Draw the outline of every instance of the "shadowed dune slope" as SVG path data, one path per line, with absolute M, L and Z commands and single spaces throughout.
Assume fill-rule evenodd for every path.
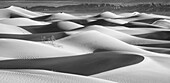
M 42 41 L 40 42 L 47 41 L 53 41 L 57 39 L 63 38 L 69 36 L 65 33 L 63 32 L 57 32 L 53 33 L 48 33 L 34 34 L 25 35 L 13 34 L 0 34 L 0 38 L 4 38 L 19 39 L 25 40 L 36 41 Z M 51 40 L 52 39 L 54 40 Z
M 36 21 L 51 21 L 51 20 L 47 18 L 49 18 L 53 15 L 43 15 L 45 16 L 41 16 L 32 18 L 29 18 Z
M 145 38 L 152 39 L 165 40 L 170 40 L 170 31 L 159 31 L 155 32 L 143 34 L 135 35 L 134 36 Z
M 55 72 L 56 73 L 52 72 L 39 70 L 27 70 L 27 72 L 23 70 L 18 71 L 0 70 L 0 76 L 1 74 L 0 82 L 3 83 L 14 83 L 12 82 L 19 83 L 38 83 L 36 82 L 41 83 L 114 83 L 116 82 L 104 80 L 92 77 L 88 77 L 77 75 L 69 74 L 65 73 Z
M 108 26 L 121 26 L 126 23 L 127 23 L 127 22 L 123 20 L 111 19 L 98 19 L 98 20 L 90 22 L 85 26 L 93 25 L 97 25 Z
M 131 28 L 164 28 L 164 27 L 156 25 L 144 23 L 138 22 L 129 22 L 123 25 L 124 26 Z
M 43 33 L 56 32 L 60 32 L 70 30 L 80 28 L 84 26 L 73 22 L 67 21 L 60 21 L 58 22 L 54 22 L 48 25 L 40 26 L 20 26 L 23 28 L 32 33 Z
M 132 21 L 135 22 L 139 22 L 151 24 L 154 23 L 154 22 L 159 20 L 163 18 L 152 18 L 148 19 L 145 19 Z
M 70 20 L 66 20 L 69 21 L 79 24 L 83 25 L 87 25 L 89 23 L 88 19 L 74 19 Z
M 50 70 L 58 72 L 72 73 L 74 74 L 87 75 L 91 75 L 99 73 L 117 68 L 135 64 L 141 62 L 144 58 L 141 56 L 133 54 L 126 54 L 111 52 L 103 52 L 101 53 L 95 53 L 78 56 L 65 57 L 55 58 L 37 59 L 29 59 L 25 60 L 25 59 L 14 60 L 10 60 L 0 61 L 0 69 L 41 69 Z
M 168 44 L 151 44 L 139 45 L 141 46 L 152 47 L 165 48 L 170 48 L 170 43 L 166 43 Z
M 49 17 L 44 20 L 52 20 L 50 21 L 55 20 L 65 20 L 78 19 L 82 19 L 80 17 L 69 14 L 65 13 L 57 13 L 53 14 Z

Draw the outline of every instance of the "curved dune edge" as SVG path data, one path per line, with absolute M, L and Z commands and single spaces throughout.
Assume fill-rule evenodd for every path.
M 170 76 L 170 74 L 166 72 L 170 72 L 170 66 L 166 65 L 164 65 L 162 64 L 169 63 L 170 58 L 167 58 L 162 56 L 162 57 L 157 58 L 157 61 L 156 58 L 152 57 L 145 57 L 145 58 L 141 63 L 134 65 L 122 68 L 116 69 L 118 70 L 113 70 L 106 72 L 94 75 L 91 77 L 95 77 L 108 80 L 114 81 L 122 83 L 137 83 L 135 82 L 140 83 L 158 83 L 162 82 L 165 83 L 169 83 L 170 80 L 168 79 Z
M 55 72 L 56 73 L 46 71 L 38 70 L 27 70 L 30 72 L 26 72 L 22 70 L 18 72 L 18 71 L 2 70 L 0 70 L 0 74 L 2 78 L 1 77 L 1 82 L 6 83 L 11 83 L 15 81 L 15 83 L 33 83 L 37 82 L 42 83 L 55 83 L 53 82 L 62 83 L 81 83 L 79 82 L 84 83 L 88 83 L 86 82 L 91 83 L 116 83 L 116 82 L 104 80 L 96 78 L 91 77 L 87 77 L 78 75 L 75 75 L 63 73 Z

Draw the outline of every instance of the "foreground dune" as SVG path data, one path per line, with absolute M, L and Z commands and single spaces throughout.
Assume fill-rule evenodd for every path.
M 145 58 L 141 63 L 126 67 L 117 69 L 118 70 L 113 70 L 106 72 L 94 75 L 92 76 L 95 77 L 100 78 L 108 80 L 115 81 L 121 83 L 169 83 L 170 80 L 168 79 L 170 76 L 170 74 L 167 72 L 170 72 L 170 67 L 169 65 L 165 65 L 163 64 L 168 64 L 170 60 L 170 58 L 164 57 L 145 57 Z
M 0 70 L 0 74 L 2 78 L 0 78 L 0 82 L 5 83 L 14 83 L 12 82 L 19 83 L 38 83 L 36 82 L 41 83 L 57 83 L 55 82 L 60 83 L 85 83 L 89 82 L 87 83 L 116 83 L 116 82 L 104 80 L 91 77 L 87 77 L 78 75 L 69 74 L 57 72 L 53 73 L 53 72 L 38 70 L 27 70 L 27 72 L 22 70 L 18 71 L 1 70 Z

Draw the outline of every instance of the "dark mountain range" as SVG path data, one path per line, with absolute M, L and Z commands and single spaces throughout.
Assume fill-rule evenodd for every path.
M 63 1 L 61 2 L 67 1 L 65 2 L 69 1 L 82 3 L 85 2 L 92 3 L 90 2 L 97 3 L 167 3 L 165 4 L 170 3 L 170 0 L 0 0 L 1 1 L 11 1 L 16 2 L 23 1 L 21 2 L 26 1 L 24 2 L 30 1 L 28 2 L 32 1 L 36 2 L 35 1 L 39 2 L 46 1 Z

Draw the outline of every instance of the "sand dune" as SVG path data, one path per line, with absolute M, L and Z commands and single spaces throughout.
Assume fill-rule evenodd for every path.
M 150 47 L 138 46 L 139 47 L 146 50 L 154 52 L 161 53 L 170 54 L 170 49 L 168 48 L 164 48 L 154 47 Z
M 90 20 L 86 19 L 73 19 L 69 20 L 66 21 L 70 21 L 78 24 L 84 25 L 87 25 Z
M 45 26 L 41 25 L 43 26 L 23 26 L 21 27 L 32 33 L 43 33 L 56 32 L 60 32 L 70 30 L 80 28 L 84 26 L 70 21 L 57 21 L 59 22 L 54 22 L 48 25 L 43 25 Z
M 42 16 L 31 18 L 30 19 L 38 21 L 51 21 L 51 20 L 47 18 L 49 18 L 53 15 L 45 15 L 43 16 Z
M 81 18 L 70 14 L 64 13 L 58 13 L 54 14 L 51 16 L 45 19 L 48 20 L 66 20 L 77 19 L 81 19 Z
M 163 26 L 164 27 L 168 29 L 170 28 L 170 20 L 169 20 L 163 19 L 165 20 L 159 20 L 153 23 L 155 25 Z
M 41 58 L 56 57 L 66 56 L 70 56 L 74 54 L 77 54 L 72 52 L 71 52 L 61 49 L 63 48 L 58 48 L 45 44 L 34 42 L 22 40 L 14 39 L 0 39 L 0 47 L 1 45 L 0 50 L 1 54 L 0 57 L 4 57 L 18 59 L 22 59 L 37 58 Z
M 87 83 L 87 82 L 90 83 L 116 83 L 116 82 L 104 80 L 91 77 L 87 77 L 78 75 L 69 74 L 65 73 L 55 72 L 56 73 L 46 71 L 38 70 L 34 70 L 27 72 L 22 71 L 18 72 L 16 71 L 0 70 L 0 74 L 2 78 L 1 78 L 0 82 L 5 83 L 13 83 L 15 80 L 15 83 L 38 83 L 36 82 L 43 83 L 56 83 L 54 82 L 61 83 Z
M 99 20 L 93 21 L 88 23 L 87 25 L 96 25 L 109 26 L 124 26 L 122 25 L 127 23 L 127 21 L 116 19 L 97 19 Z
M 139 12 L 133 12 L 131 13 L 124 13 L 118 14 L 118 15 L 126 17 L 131 17 L 136 16 L 140 14 Z
M 170 40 L 170 31 L 159 31 L 155 32 L 143 34 L 135 35 L 136 36 L 144 38 L 152 39 L 165 40 Z
M 147 18 L 149 19 L 144 19 L 132 21 L 134 22 L 138 22 L 147 23 L 151 24 L 154 23 L 154 22 L 159 20 L 163 18 Z
M 94 26 L 89 26 L 78 30 L 74 30 L 74 31 L 68 33 L 74 33 L 72 34 L 84 32 L 86 31 L 95 30 L 107 35 L 112 36 L 110 37 L 116 38 L 127 43 L 136 45 L 145 44 L 165 44 L 170 42 L 168 41 L 157 40 L 151 39 L 140 38 L 138 37 L 132 36 L 128 34 L 123 33 L 112 29 L 109 29 L 106 27 L 101 26 L 97 25 L 92 25 Z
M 104 12 L 98 15 L 97 15 L 93 17 L 104 18 L 122 18 L 122 16 L 114 14 L 114 13 L 107 11 L 105 12 Z
M 135 12 L 137 13 L 129 13 L 129 16 L 127 13 L 123 14 L 121 14 L 119 15 L 126 16 L 128 17 L 124 18 L 122 19 L 125 20 L 129 22 L 141 20 L 152 19 L 169 19 L 170 17 L 161 15 L 151 14 L 141 13 Z
M 27 17 L 30 18 L 42 16 L 47 14 L 41 13 L 42 14 L 34 12 L 18 7 L 14 6 L 11 6 L 5 9 L 9 10 L 12 15 L 17 16 Z
M 5 24 L 0 23 L 0 34 L 32 34 L 26 30 L 19 27 Z
M 83 75 L 91 75 L 103 72 L 114 69 L 131 65 L 136 64 L 142 61 L 143 59 L 143 57 L 138 55 L 132 54 L 127 54 L 112 52 L 103 52 L 101 53 L 95 53 L 78 56 L 65 57 L 55 58 L 37 59 L 30 59 L 24 60 L 26 59 L 10 60 L 0 61 L 0 69 L 39 69 L 48 70 L 52 71 L 69 73 Z M 124 62 L 121 61 L 124 60 Z M 105 66 L 104 68 L 102 67 Z M 35 65 L 32 65 L 33 64 Z
M 21 26 L 30 26 L 43 25 L 47 25 L 51 23 L 45 22 L 41 22 L 32 20 L 28 18 L 9 18 L 11 19 L 6 19 L 0 20 L 0 23 L 9 24 L 7 25 Z
M 19 39 L 33 41 L 37 41 L 41 42 L 46 41 L 50 41 L 55 40 L 69 36 L 65 33 L 63 32 L 55 32 L 53 33 L 47 33 L 33 34 L 23 34 L 25 35 L 19 34 L 0 34 L 0 38 L 6 38 L 15 39 Z
M 160 57 L 157 58 L 153 57 L 145 57 L 145 58 L 141 63 L 126 67 L 117 69 L 118 70 L 114 70 L 98 74 L 92 76 L 95 77 L 108 80 L 114 81 L 122 83 L 163 83 L 161 82 L 165 83 L 169 83 L 170 80 L 168 79 L 170 76 L 170 74 L 167 72 L 170 72 L 170 66 L 166 65 L 162 65 L 164 64 L 168 64 L 170 60 L 170 58 Z
M 125 20 L 119 19 L 99 19 L 95 21 L 93 21 L 88 23 L 87 25 L 95 25 L 110 26 L 123 26 L 131 28 L 165 28 L 163 26 L 155 25 L 146 23 L 138 22 L 129 22 Z
M 60 44 L 64 47 L 62 48 L 67 50 L 70 49 L 71 49 L 79 53 L 87 53 L 97 51 L 103 50 L 106 51 L 110 50 L 111 51 L 115 51 L 130 52 L 146 54 L 150 54 L 149 56 L 151 55 L 152 56 L 156 55 L 157 57 L 157 54 L 153 54 L 147 51 L 141 49 L 135 46 L 128 44 L 117 39 L 108 35 L 102 33 L 95 30 L 91 30 L 91 31 L 84 32 L 69 36 L 70 37 L 66 37 L 55 41 L 55 43 Z
M 138 22 L 129 22 L 123 25 L 124 26 L 131 28 L 164 28 L 164 27 L 156 25 L 144 23 Z
M 168 44 L 147 44 L 143 45 L 145 44 L 141 45 L 140 46 L 153 47 L 166 48 L 170 48 L 170 43 L 166 43 Z
M 113 28 L 115 27 L 108 27 L 111 29 L 118 30 L 118 31 L 132 35 L 134 35 L 147 34 L 157 32 L 159 32 L 164 31 L 162 32 L 166 31 L 164 32 L 168 31 L 166 32 L 170 31 L 169 29 L 155 28 L 126 28 L 120 29 L 122 28 L 116 29 Z

